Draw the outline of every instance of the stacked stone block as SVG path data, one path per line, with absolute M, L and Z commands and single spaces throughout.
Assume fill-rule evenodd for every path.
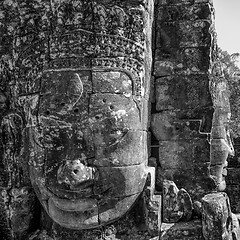
M 158 183 L 161 185 L 163 179 L 173 180 L 179 188 L 184 187 L 194 199 L 198 199 L 211 189 L 211 182 L 208 178 L 208 170 L 210 151 L 210 146 L 208 141 L 208 137 L 211 130 L 213 107 L 209 86 L 209 72 L 211 61 L 211 54 L 213 46 L 213 30 L 212 21 L 213 15 L 212 4 L 208 1 L 165 1 L 156 1 L 155 34 L 154 77 L 155 77 L 155 103 L 152 110 L 153 111 L 151 125 L 152 131 L 159 143 L 159 160 Z

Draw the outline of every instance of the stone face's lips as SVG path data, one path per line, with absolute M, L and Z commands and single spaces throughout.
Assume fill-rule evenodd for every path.
M 92 209 L 97 208 L 97 200 L 95 199 L 88 198 L 88 199 L 70 200 L 66 199 L 62 199 L 55 197 L 51 197 L 51 199 L 55 206 L 60 209 L 64 211 L 84 211 Z
M 51 218 L 57 223 L 64 227 L 71 229 L 77 230 L 80 229 L 89 229 L 97 227 L 99 225 L 98 218 L 98 209 L 94 202 L 93 202 L 86 200 L 86 202 L 76 201 L 71 203 L 70 199 L 65 201 L 66 200 L 59 199 L 49 198 L 48 202 L 47 200 L 46 210 Z M 60 209 L 63 208 L 63 204 L 66 204 L 64 209 Z M 82 208 L 80 210 L 80 207 L 84 207 Z
M 53 187 L 47 187 L 48 191 L 50 191 L 56 198 L 65 199 L 83 199 L 87 199 L 92 198 L 93 194 L 93 188 L 91 187 L 87 187 L 80 190 L 81 189 L 75 190 L 60 189 L 62 190 L 55 189 L 54 191 Z

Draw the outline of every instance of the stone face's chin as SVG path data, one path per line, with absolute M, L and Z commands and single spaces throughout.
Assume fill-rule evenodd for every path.
M 88 211 L 98 207 L 96 199 L 90 199 L 92 198 L 86 199 L 72 200 L 66 199 L 62 199 L 55 197 L 51 197 L 51 202 L 58 208 L 64 211 L 69 211 L 67 212 L 76 211 Z
M 62 199 L 55 197 L 49 197 L 49 199 L 41 202 L 44 208 L 52 220 L 54 221 L 63 227 L 75 230 L 92 229 L 115 221 L 121 217 L 129 210 L 136 200 L 140 194 L 134 194 L 134 195 L 121 198 L 113 200 L 114 199 L 103 199 L 99 202 L 95 199 L 84 199 L 74 200 Z
M 74 201 L 70 200 L 49 198 L 49 199 L 46 204 L 44 204 L 45 209 L 51 218 L 57 223 L 62 226 L 70 229 L 74 229 L 78 230 L 83 229 L 88 229 L 96 227 L 99 225 L 98 216 L 98 210 L 97 201 L 93 199 L 77 200 Z

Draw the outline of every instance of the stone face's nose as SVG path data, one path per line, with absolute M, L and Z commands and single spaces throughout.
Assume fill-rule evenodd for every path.
M 94 167 L 90 167 L 85 165 L 79 160 L 67 160 L 65 163 L 61 164 L 58 170 L 57 175 L 57 179 L 59 184 L 66 183 L 64 184 L 70 185 L 71 190 L 72 189 L 77 188 L 83 184 L 87 182 L 92 182 L 95 178 L 96 170 Z

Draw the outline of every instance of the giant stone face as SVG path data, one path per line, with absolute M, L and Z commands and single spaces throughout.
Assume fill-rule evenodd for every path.
M 25 132 L 29 142 L 29 152 L 30 178 L 39 199 L 45 210 L 52 219 L 63 227 L 74 229 L 88 229 L 112 222 L 123 216 L 132 206 L 143 190 L 148 172 L 147 161 L 148 152 L 147 145 L 148 100 L 150 68 L 151 58 L 146 54 L 151 54 L 150 47 L 150 32 L 145 32 L 150 23 L 148 12 L 145 7 L 151 9 L 151 4 L 132 1 L 123 3 L 118 6 L 113 3 L 98 4 L 98 1 L 91 1 L 94 7 L 93 14 L 98 14 L 99 18 L 89 18 L 95 23 L 93 28 L 82 24 L 87 30 L 80 28 L 78 24 L 66 22 L 65 30 L 58 31 L 63 26 L 58 26 L 56 32 L 49 35 L 40 45 L 37 43 L 33 54 L 25 53 L 34 64 L 36 51 L 44 52 L 50 54 L 41 72 L 36 79 L 38 90 L 33 93 L 27 95 L 28 102 L 27 127 Z M 82 6 L 87 8 L 90 3 L 81 2 Z M 58 10 L 64 11 L 64 3 Z M 56 22 L 62 24 L 62 18 Z M 102 21 L 108 17 L 112 20 Z M 69 15 L 58 15 L 63 18 Z M 100 19 L 102 23 L 98 26 Z
M 147 151 L 147 136 L 146 127 L 142 121 L 138 103 L 134 99 L 131 79 L 125 72 L 115 71 L 60 70 L 62 71 L 48 71 L 43 74 L 41 91 L 36 109 L 39 125 L 29 127 L 29 133 L 33 150 L 31 156 L 31 173 L 32 181 L 39 194 L 40 199 L 45 209 L 52 218 L 61 225 L 72 228 L 88 228 L 111 221 L 121 216 L 129 209 L 143 189 L 146 177 Z M 98 86 L 100 81 L 103 86 Z

